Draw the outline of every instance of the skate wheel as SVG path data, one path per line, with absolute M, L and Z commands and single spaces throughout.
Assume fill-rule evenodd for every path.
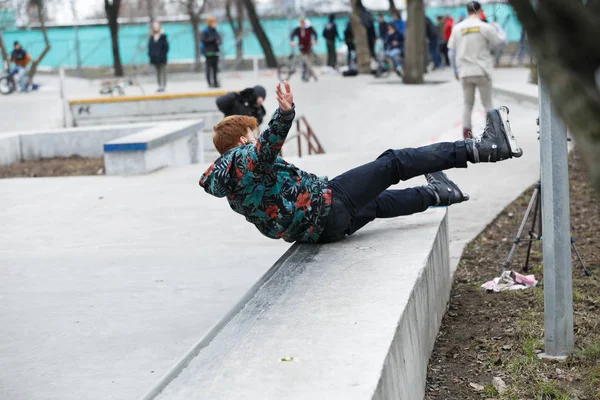
M 523 154 L 523 150 L 520 148 L 519 147 L 516 151 L 512 152 L 513 157 L 518 158 L 522 156 Z

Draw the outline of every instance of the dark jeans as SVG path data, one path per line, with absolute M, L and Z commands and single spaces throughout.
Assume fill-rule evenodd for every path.
M 444 41 L 440 43 L 440 52 L 445 66 L 450 66 L 449 54 L 448 53 L 449 51 L 447 46 L 448 42 L 446 41 Z
M 374 161 L 346 172 L 330 181 L 329 186 L 333 193 L 332 207 L 324 230 L 318 242 L 324 243 L 336 241 L 357 231 L 375 218 L 389 218 L 421 212 L 435 204 L 434 196 L 422 187 L 411 188 L 402 190 L 387 190 L 389 186 L 396 184 L 401 180 L 407 180 L 417 176 L 453 168 L 467 168 L 467 154 L 464 141 L 438 143 L 423 147 L 386 151 Z
M 333 40 L 327 40 L 326 45 L 327 43 L 327 50 L 328 56 L 327 60 L 327 65 L 333 68 L 336 68 L 337 62 L 337 56 L 335 46 L 335 41 Z
M 430 40 L 429 41 L 429 51 L 431 59 L 434 64 L 435 68 L 438 68 L 442 66 L 442 62 L 440 53 L 439 52 L 439 41 L 437 37 L 434 38 Z
M 209 86 L 217 86 L 219 83 L 217 78 L 218 70 L 219 56 L 206 56 L 206 78 Z

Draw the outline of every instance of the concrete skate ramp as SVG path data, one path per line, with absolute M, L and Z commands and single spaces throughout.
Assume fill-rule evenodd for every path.
M 200 341 L 142 399 L 262 399 L 401 399 L 414 400 L 424 398 L 427 363 L 449 295 L 450 281 L 446 208 L 437 208 L 418 215 L 375 223 L 343 242 L 325 245 L 295 245 L 275 264 L 226 317 Z

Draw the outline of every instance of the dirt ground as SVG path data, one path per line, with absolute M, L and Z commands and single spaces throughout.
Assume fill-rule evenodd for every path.
M 481 284 L 497 276 L 510 249 L 534 188 L 526 191 L 508 207 L 466 248 L 455 275 L 449 305 L 429 363 L 426 393 L 426 400 L 441 399 L 600 399 L 600 197 L 588 183 L 582 162 L 576 154 L 570 159 L 570 191 L 572 232 L 581 255 L 593 275 L 589 278 L 585 277 L 573 253 L 573 286 L 575 341 L 575 353 L 563 362 L 541 361 L 536 355 L 544 350 L 543 291 L 543 272 L 540 241 L 533 244 L 531 271 L 539 282 L 537 288 L 491 294 L 480 288 Z M 521 243 L 511 264 L 512 269 L 522 273 L 527 244 Z M 494 387 L 493 378 L 499 378 L 507 385 L 504 389 L 497 379 Z M 529 222 L 523 236 L 528 237 Z
M 90 175 L 104 175 L 104 165 L 103 158 L 86 158 L 75 156 L 66 158 L 62 157 L 56 158 L 22 162 L 15 163 L 8 166 L 0 166 L 0 178 L 35 177 L 77 176 Z

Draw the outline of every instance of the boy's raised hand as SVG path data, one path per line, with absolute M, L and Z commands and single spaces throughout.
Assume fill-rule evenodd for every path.
M 283 86 L 279 83 L 276 88 L 276 96 L 280 109 L 285 112 L 292 110 L 293 102 L 293 95 L 291 92 L 290 84 L 286 81 L 284 81 Z

